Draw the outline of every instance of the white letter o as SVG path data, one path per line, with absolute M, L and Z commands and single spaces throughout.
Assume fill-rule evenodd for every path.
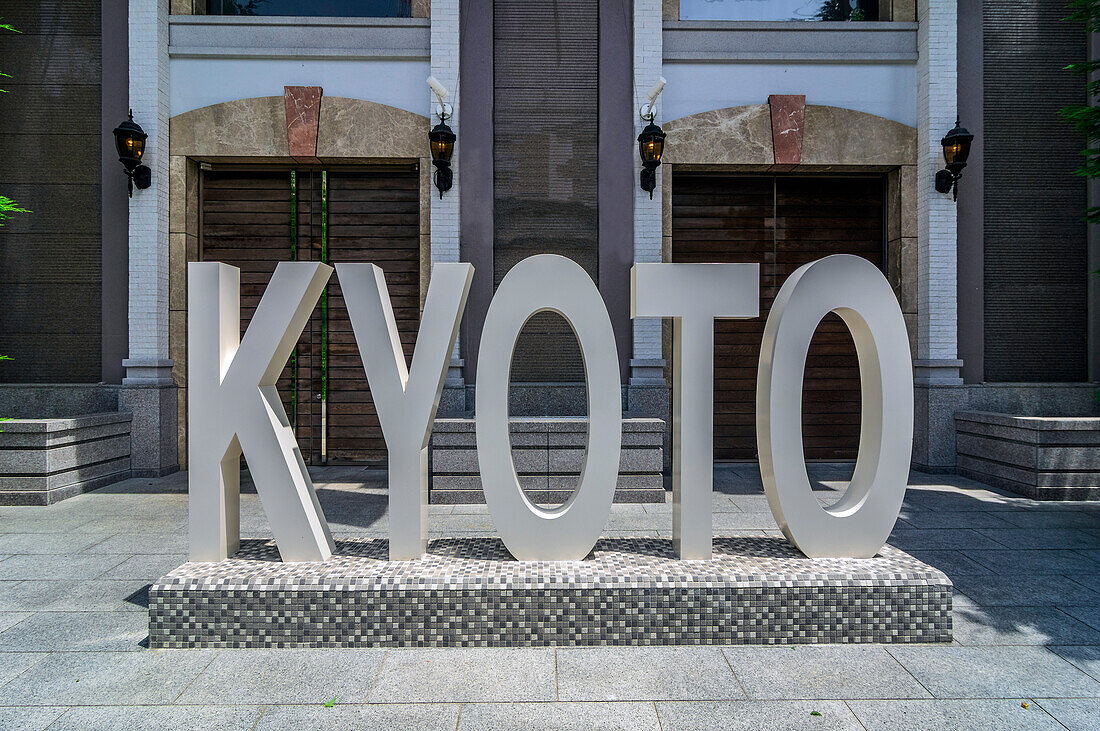
M 519 262 L 505 275 L 492 300 L 485 319 L 479 351 L 475 402 L 477 449 L 484 493 L 494 523 L 510 553 L 518 560 L 581 560 L 592 550 L 608 518 L 617 481 L 621 443 L 621 383 L 613 329 L 601 295 L 590 277 L 578 263 L 559 255 L 536 255 Z M 559 508 L 546 510 L 530 502 L 521 489 L 511 454 L 508 413 L 511 359 L 519 332 L 532 315 L 547 310 L 559 313 L 571 324 L 579 344 L 585 371 L 589 422 L 588 441 L 578 487 L 568 501 Z
M 784 284 L 773 303 L 766 325 L 761 350 L 757 392 L 757 433 L 762 481 L 772 513 L 786 537 L 808 557 L 873 557 L 886 542 L 900 512 L 909 473 L 912 447 L 914 398 L 910 349 L 902 312 L 886 278 L 871 262 L 853 255 L 832 255 L 799 268 Z M 853 478 L 843 497 L 828 509 L 819 503 L 812 492 L 806 468 L 801 429 L 803 377 L 809 344 L 822 317 L 836 311 L 851 332 L 858 356 L 862 399 L 860 442 Z

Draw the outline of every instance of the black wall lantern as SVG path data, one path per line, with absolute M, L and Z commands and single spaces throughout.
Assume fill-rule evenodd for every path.
M 444 193 L 453 186 L 453 173 L 450 162 L 453 154 L 454 144 L 457 138 L 453 131 L 444 121 L 450 116 L 444 113 L 440 115 L 440 122 L 429 133 L 429 139 L 433 165 L 436 167 L 435 181 L 441 200 Z
M 965 128 L 961 126 L 958 117 L 955 127 L 944 136 L 941 141 L 946 165 L 944 170 L 937 171 L 935 178 L 935 188 L 937 192 L 945 194 L 951 192 L 953 196 L 953 200 L 957 201 L 957 183 L 961 176 L 961 171 L 965 168 L 974 136 Z
M 656 169 L 661 163 L 664 142 L 666 135 L 660 127 L 654 123 L 654 115 L 652 111 L 646 116 L 648 124 L 638 136 L 639 152 L 643 166 L 640 176 L 640 184 L 642 189 L 649 193 L 651 200 L 656 186 Z
M 132 197 L 134 187 L 141 189 L 148 189 L 151 184 L 151 169 L 141 164 L 148 135 L 133 120 L 132 108 L 129 112 L 129 118 L 113 130 L 116 146 L 120 161 L 123 165 L 128 179 L 128 194 Z

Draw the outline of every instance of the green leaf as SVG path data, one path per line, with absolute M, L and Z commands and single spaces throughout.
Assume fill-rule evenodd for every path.
M 823 714 L 816 710 L 812 710 L 810 714 L 812 716 L 821 717 Z
M 336 697 L 333 697 L 333 698 L 325 703 L 324 702 L 324 707 L 327 708 L 331 708 L 335 705 L 336 699 Z

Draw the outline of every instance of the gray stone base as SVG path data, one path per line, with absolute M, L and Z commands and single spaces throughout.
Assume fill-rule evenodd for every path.
M 958 435 L 958 474 L 1038 500 L 1100 500 L 1100 417 L 1035 417 L 973 411 L 956 413 L 955 419 Z
M 48 505 L 91 490 L 131 477 L 130 447 L 131 439 L 131 416 L 126 413 L 102 413 L 65 418 L 21 419 L 0 423 L 0 505 Z
M 510 427 L 513 462 L 525 495 L 535 504 L 558 505 L 568 499 L 578 484 L 587 442 L 587 419 L 574 417 L 511 418 Z M 434 504 L 461 504 L 484 503 L 477 451 L 475 421 L 470 418 L 439 419 L 435 422 L 431 444 L 431 479 L 428 500 Z M 623 418 L 622 423 L 622 445 L 615 501 L 622 503 L 661 503 L 666 500 L 662 473 L 665 421 L 653 418 Z
M 150 643 L 153 648 L 660 645 L 693 644 L 916 643 L 951 642 L 952 585 L 944 574 L 889 545 L 874 559 L 808 559 L 779 537 L 717 538 L 711 561 L 678 561 L 670 540 L 642 538 L 602 539 L 586 560 L 566 562 L 518 562 L 511 558 L 498 538 L 437 539 L 430 542 L 428 556 L 418 561 L 389 562 L 384 538 L 337 541 L 337 554 L 326 563 L 281 563 L 271 541 L 244 541 L 236 558 L 216 563 L 187 563 L 159 580 L 150 590 Z

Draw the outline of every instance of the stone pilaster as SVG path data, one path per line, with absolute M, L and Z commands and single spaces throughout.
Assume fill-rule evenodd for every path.
M 441 197 L 434 186 L 434 170 L 430 191 L 430 264 L 460 261 L 459 235 L 460 231 L 460 213 L 459 208 L 462 171 L 457 163 L 458 157 L 457 148 L 463 143 L 459 125 L 459 35 L 459 0 L 432 0 L 430 17 L 431 73 L 451 93 L 446 102 L 452 107 L 451 117 L 445 121 L 457 135 L 456 150 L 452 159 L 453 187 Z M 465 386 L 459 339 L 456 339 L 441 404 L 441 413 L 465 412 Z M 433 126 L 439 122 L 439 105 L 430 90 L 425 86 L 431 105 L 429 125 Z M 426 138 L 423 144 L 427 150 L 428 143 Z
M 954 471 L 956 450 L 953 413 L 965 399 L 958 357 L 957 310 L 957 209 L 951 196 L 935 192 L 934 176 L 944 165 L 941 137 L 954 126 L 957 114 L 957 12 L 955 0 L 919 0 L 917 7 L 918 32 L 917 109 L 917 295 L 915 379 L 915 437 L 913 461 L 918 468 L 931 471 Z
M 662 0 L 634 0 L 633 52 L 634 90 L 634 136 L 638 135 L 647 122 L 641 118 L 639 111 L 647 101 L 647 93 L 662 74 Z M 638 186 L 642 162 L 635 151 L 634 157 L 634 263 L 658 263 L 662 261 L 662 168 L 657 168 L 657 185 L 652 197 Z M 664 386 L 662 350 L 662 321 L 654 318 L 633 319 L 633 347 L 630 386 Z M 661 103 L 659 98 L 655 107 L 656 115 L 655 121 L 660 124 Z
M 951 196 L 934 191 L 934 175 L 944 164 L 940 138 L 954 126 L 957 115 L 957 14 L 955 0 L 921 0 L 918 4 L 918 117 L 917 204 L 918 208 L 917 245 L 918 270 L 917 285 L 917 356 L 914 366 L 918 384 L 960 384 L 957 339 L 957 208 Z
M 133 413 L 131 458 L 134 475 L 162 475 L 177 469 L 177 404 L 169 348 L 169 96 L 168 29 L 169 0 L 129 0 L 129 97 L 135 120 L 148 135 L 143 162 L 152 169 L 152 184 L 147 190 L 135 190 L 129 205 L 129 262 L 128 359 L 123 362 L 126 372 L 120 397 L 120 409 Z

